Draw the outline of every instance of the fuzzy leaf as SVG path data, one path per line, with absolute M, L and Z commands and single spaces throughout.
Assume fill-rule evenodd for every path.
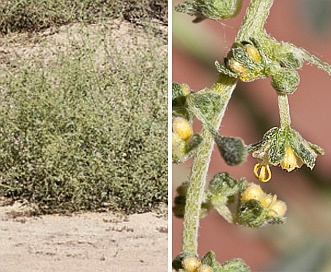
M 237 165 L 245 161 L 247 156 L 247 150 L 245 145 L 242 139 L 241 138 L 233 137 L 223 137 L 218 134 L 214 136 L 215 143 L 216 143 L 221 154 L 221 155 L 227 164 L 231 166 Z

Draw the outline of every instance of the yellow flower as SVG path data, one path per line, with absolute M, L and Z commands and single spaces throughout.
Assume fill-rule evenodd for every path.
M 277 201 L 269 207 L 269 210 L 268 215 L 270 216 L 274 216 L 281 217 L 285 215 L 287 208 L 286 204 L 282 201 L 279 200 Z
M 304 164 L 311 169 L 314 167 L 318 155 L 323 155 L 324 153 L 323 149 L 318 146 L 307 141 L 296 131 L 289 127 L 281 128 L 276 127 L 267 131 L 264 135 L 262 141 L 247 147 L 248 152 L 252 152 L 252 156 L 258 160 L 258 162 L 254 168 L 254 175 L 261 181 L 265 182 L 271 179 L 271 173 L 269 165 L 278 166 L 289 172 L 297 168 L 299 168 Z
M 210 266 L 206 264 L 202 264 L 198 269 L 197 272 L 213 272 L 213 268 Z
M 303 164 L 302 160 L 297 157 L 299 156 L 296 155 L 291 147 L 287 147 L 285 153 L 285 155 L 283 159 L 280 163 L 281 168 L 288 171 L 289 172 L 295 169 L 296 168 L 300 168 Z
M 259 200 L 264 193 L 260 186 L 256 184 L 252 184 L 246 188 L 245 191 L 242 192 L 241 196 L 241 200 L 242 202 L 246 202 L 252 199 Z
M 260 201 L 263 206 L 267 208 L 270 208 L 275 202 L 276 204 L 277 199 L 277 195 L 273 195 L 267 194 L 263 197 L 262 197 Z
M 197 270 L 200 266 L 201 265 L 201 261 L 197 258 L 196 257 L 192 257 L 188 256 L 189 257 L 185 257 L 182 261 L 182 265 L 185 271 L 189 272 L 193 272 L 197 271 Z
M 265 165 L 258 163 L 254 166 L 254 173 L 255 177 L 259 179 L 260 181 L 264 182 L 268 182 L 271 178 L 271 172 L 270 168 L 268 164 Z
M 181 117 L 175 117 L 173 121 L 173 132 L 177 133 L 180 137 L 182 140 L 186 140 L 191 137 L 191 136 L 193 132 L 192 127 L 189 122 L 185 119 Z

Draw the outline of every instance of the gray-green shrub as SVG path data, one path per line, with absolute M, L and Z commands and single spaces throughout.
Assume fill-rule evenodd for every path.
M 0 194 L 15 199 L 25 199 L 36 204 L 40 213 L 85 210 L 95 210 L 106 205 L 114 210 L 123 210 L 128 213 L 148 211 L 161 202 L 167 202 L 167 59 L 160 57 L 159 44 L 148 42 L 148 47 L 136 44 L 137 50 L 128 56 L 125 52 L 120 52 L 106 42 L 100 35 L 100 41 L 94 41 L 93 45 L 71 43 L 72 47 L 80 49 L 57 52 L 55 59 L 45 62 L 37 58 L 30 60 L 22 59 L 18 69 L 2 74 L 0 83 Z M 97 53 L 100 48 L 105 48 L 102 67 L 95 64 L 100 57 Z

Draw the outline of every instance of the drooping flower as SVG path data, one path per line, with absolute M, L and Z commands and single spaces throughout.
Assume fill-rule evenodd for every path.
M 290 127 L 282 128 L 274 127 L 265 133 L 261 142 L 248 146 L 248 151 L 253 153 L 251 155 L 259 161 L 254 168 L 254 174 L 259 180 L 265 182 L 271 180 L 271 173 L 269 165 L 278 166 L 289 172 L 297 168 L 299 168 L 304 164 L 311 169 L 314 167 L 316 159 L 318 155 L 323 155 L 324 153 L 323 149 L 318 146 L 307 141 L 296 131 Z

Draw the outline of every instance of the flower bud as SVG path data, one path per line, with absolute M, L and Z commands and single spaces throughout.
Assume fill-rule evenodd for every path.
M 235 137 L 225 137 L 218 134 L 216 134 L 214 138 L 215 142 L 216 143 L 221 154 L 221 155 L 227 164 L 231 166 L 240 164 L 241 163 L 245 161 L 247 156 L 247 152 L 246 147 L 242 139 Z
M 209 265 L 203 264 L 198 268 L 197 272 L 213 272 L 212 266 L 211 268 Z
M 238 14 L 241 8 L 243 0 L 188 0 L 181 3 L 175 7 L 175 11 L 185 13 L 198 17 L 192 22 L 196 23 L 200 22 L 207 18 L 215 20 L 219 20 L 223 19 L 232 18 Z
M 277 201 L 277 195 L 273 195 L 273 196 L 269 194 L 265 195 L 260 199 L 261 204 L 265 207 L 268 208 L 274 203 Z
M 253 183 L 247 187 L 241 194 L 241 200 L 242 202 L 246 202 L 251 199 L 259 200 L 264 194 L 264 193 L 260 186 Z
M 284 94 L 291 94 L 295 92 L 299 84 L 300 80 L 300 78 L 298 72 L 292 69 L 286 68 L 278 68 L 280 69 L 271 76 L 271 84 L 274 89 L 279 93 Z
M 199 267 L 200 267 L 201 263 L 201 262 L 198 258 L 189 256 L 182 259 L 182 265 L 185 271 L 188 272 L 196 272 Z
M 253 45 L 248 43 L 244 45 L 244 48 L 248 55 L 253 61 L 257 62 L 261 62 L 262 60 L 261 55 L 257 48 Z
M 287 208 L 287 207 L 285 203 L 286 202 L 280 201 L 279 200 L 277 201 L 269 207 L 268 217 L 269 216 L 274 216 L 281 217 L 285 215 Z
M 181 117 L 175 117 L 173 121 L 173 132 L 177 133 L 180 137 L 182 140 L 186 140 L 192 135 L 193 131 L 191 124 L 185 119 Z

